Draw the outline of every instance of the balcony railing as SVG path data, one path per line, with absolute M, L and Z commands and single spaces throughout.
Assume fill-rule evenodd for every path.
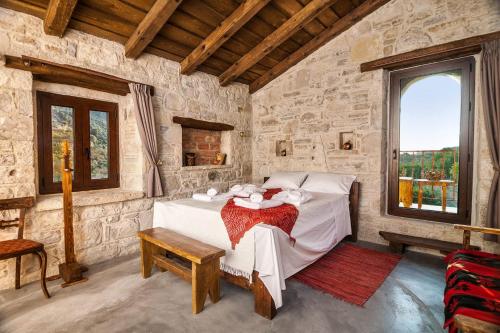
M 400 206 L 408 208 L 414 208 L 432 210 L 437 210 L 456 213 L 457 209 L 458 187 L 458 171 L 459 151 L 457 147 L 437 150 L 400 151 L 399 168 L 399 182 Z

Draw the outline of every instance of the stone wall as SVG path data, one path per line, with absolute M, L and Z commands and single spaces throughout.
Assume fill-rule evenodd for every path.
M 385 214 L 385 196 L 387 105 L 387 74 L 380 70 L 361 74 L 359 68 L 360 63 L 415 49 L 500 30 L 500 2 L 496 0 L 424 0 L 420 1 L 402 0 L 393 0 L 318 50 L 252 96 L 253 116 L 253 176 L 255 182 L 277 170 L 312 170 L 356 174 L 361 184 L 360 239 L 373 242 L 384 243 L 378 234 L 378 230 L 384 230 L 459 242 L 461 235 L 446 224 L 392 217 Z M 484 224 L 487 199 L 492 172 L 489 154 L 487 148 L 480 102 L 480 86 L 477 78 L 475 116 L 475 175 L 473 225 Z M 293 140 L 293 156 L 276 157 L 275 140 Z M 340 132 L 354 132 L 354 149 L 350 152 L 339 148 Z M 490 251 L 500 251 L 498 245 L 483 241 L 475 236 L 472 241 Z
M 248 181 L 251 176 L 251 151 L 236 148 L 250 145 L 250 138 L 238 136 L 239 131 L 249 132 L 251 127 L 251 105 L 247 87 L 238 83 L 222 89 L 216 77 L 201 73 L 185 76 L 179 74 L 179 64 L 146 53 L 137 60 L 125 59 L 122 45 L 69 29 L 63 39 L 43 34 L 42 20 L 0 7 L 0 53 L 16 56 L 26 55 L 60 63 L 65 63 L 95 70 L 155 86 L 154 105 L 161 163 L 160 170 L 167 200 L 189 196 L 196 191 L 203 191 L 212 185 L 225 189 L 234 183 Z M 0 199 L 27 196 L 37 196 L 36 206 L 28 212 L 25 236 L 45 243 L 49 257 L 49 275 L 57 274 L 57 264 L 64 260 L 62 225 L 61 195 L 41 196 L 37 194 L 36 127 L 35 91 L 40 90 L 83 97 L 106 100 L 118 103 L 120 116 L 120 189 L 76 193 L 74 197 L 75 209 L 75 238 L 78 261 L 89 264 L 138 251 L 136 231 L 151 225 L 153 200 L 144 198 L 145 179 L 143 175 L 146 167 L 132 109 L 133 102 L 130 96 L 123 97 L 70 86 L 34 82 L 29 72 L 10 69 L 0 64 Z M 180 125 L 171 123 L 173 115 L 232 124 L 236 130 L 226 134 L 231 164 L 222 167 L 182 168 L 182 134 Z M 13 287 L 14 260 L 0 261 L 0 289 Z M 28 255 L 23 262 L 22 283 L 38 279 L 39 273 L 35 260 Z M 0 231 L 0 239 L 14 238 L 16 230 Z

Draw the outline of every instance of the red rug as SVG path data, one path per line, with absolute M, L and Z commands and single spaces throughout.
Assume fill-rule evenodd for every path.
M 314 288 L 325 292 L 350 303 L 361 306 L 374 294 L 401 259 L 401 256 L 389 253 L 385 253 L 369 249 L 358 247 L 347 243 L 345 244 L 340 244 L 329 253 L 308 267 L 293 276 L 297 280 Z

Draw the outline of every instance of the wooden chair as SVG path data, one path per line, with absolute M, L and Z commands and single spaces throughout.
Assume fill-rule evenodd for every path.
M 41 243 L 23 238 L 24 230 L 24 222 L 26 210 L 34 205 L 34 197 L 24 197 L 22 198 L 0 200 L 0 211 L 13 210 L 19 210 L 19 217 L 12 220 L 0 220 L 0 229 L 5 229 L 13 227 L 18 227 L 18 235 L 17 239 L 8 240 L 4 241 L 0 241 L 0 260 L 16 258 L 15 285 L 16 290 L 21 288 L 20 281 L 21 257 L 26 254 L 35 254 L 38 258 L 40 262 L 41 272 L 41 286 L 44 294 L 47 298 L 51 298 L 45 283 L 47 263 L 47 255 L 44 249 L 44 245 Z

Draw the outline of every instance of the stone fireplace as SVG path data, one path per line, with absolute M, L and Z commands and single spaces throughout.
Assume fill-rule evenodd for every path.
M 187 154 L 194 154 L 194 165 L 210 165 L 214 160 L 217 153 L 221 151 L 221 143 L 222 135 L 221 131 L 206 130 L 190 128 L 183 128 L 182 131 L 183 166 L 189 166 Z

